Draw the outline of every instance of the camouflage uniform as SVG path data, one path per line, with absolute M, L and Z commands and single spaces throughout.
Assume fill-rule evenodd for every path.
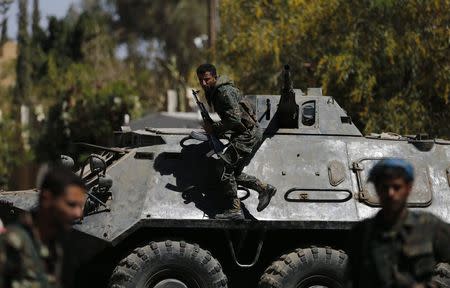
M 255 177 L 242 172 L 245 166 L 248 165 L 253 155 L 256 151 L 262 139 L 262 133 L 257 123 L 251 107 L 243 100 L 243 96 L 239 89 L 234 86 L 232 81 L 221 75 L 217 80 L 215 87 L 211 92 L 206 94 L 208 104 L 213 107 L 218 114 L 221 121 L 213 123 L 213 129 L 216 134 L 221 135 L 228 131 L 232 133 L 229 146 L 225 152 L 221 156 L 221 173 L 220 186 L 223 190 L 223 195 L 229 199 L 233 199 L 237 198 L 237 185 L 252 189 L 260 193 L 268 186 Z
M 17 224 L 9 226 L 4 234 L 0 235 L 0 287 L 23 288 L 27 287 L 38 288 L 47 288 L 60 287 L 62 263 L 62 249 L 59 243 L 55 242 L 48 246 L 42 243 L 37 236 L 37 230 L 33 223 L 31 214 L 26 214 L 21 217 Z
M 450 263 L 450 225 L 440 220 L 431 214 L 408 211 L 405 217 L 389 229 L 384 229 L 380 213 L 376 217 L 363 221 L 355 226 L 351 235 L 350 261 L 349 276 L 354 287 L 377 288 L 412 287 L 412 283 L 421 283 L 428 287 L 448 287 L 448 281 L 443 273 L 436 275 L 436 267 L 446 270 L 447 264 L 436 266 L 438 262 Z

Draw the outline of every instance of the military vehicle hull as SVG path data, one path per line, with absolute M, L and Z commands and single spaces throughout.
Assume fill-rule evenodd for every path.
M 257 192 L 241 188 L 239 192 L 246 220 L 237 222 L 212 219 L 218 210 L 214 184 L 220 176 L 215 157 L 206 156 L 211 149 L 208 143 L 193 139 L 188 129 L 150 129 L 117 133 L 118 148 L 95 147 L 106 162 L 106 173 L 113 181 L 105 207 L 98 205 L 87 213 L 80 223 L 76 223 L 71 250 L 75 251 L 82 264 L 76 281 L 79 286 L 109 284 L 115 287 L 246 287 L 267 287 L 311 287 L 318 285 L 329 287 L 342 287 L 342 277 L 347 258 L 346 253 L 348 231 L 355 223 L 376 213 L 379 205 L 374 189 L 366 180 L 368 171 L 378 160 L 389 157 L 405 158 L 415 166 L 417 180 L 408 204 L 412 209 L 430 212 L 450 223 L 450 142 L 443 140 L 425 140 L 418 137 L 406 137 L 387 135 L 364 137 L 332 97 L 295 93 L 300 113 L 298 128 L 284 128 L 274 125 L 280 96 L 248 96 L 255 106 L 261 126 L 265 131 L 263 142 L 244 171 L 276 186 L 278 191 L 267 208 L 261 212 L 255 211 L 258 201 Z M 18 209 L 27 210 L 35 204 L 37 191 L 0 193 L 4 212 L 9 213 Z M 85 177 L 93 188 L 96 184 L 90 171 Z
M 338 229 L 349 228 L 354 223 L 375 213 L 377 204 L 373 188 L 366 182 L 367 172 L 377 160 L 388 157 L 401 157 L 413 163 L 417 172 L 417 179 L 409 206 L 431 212 L 443 219 L 450 220 L 450 190 L 446 172 L 450 164 L 450 143 L 437 144 L 429 151 L 421 152 L 411 143 L 404 141 L 369 139 L 362 137 L 345 137 L 283 134 L 266 138 L 245 172 L 277 185 L 278 192 L 264 211 L 256 212 L 258 194 L 253 191 L 241 194 L 248 219 L 264 223 L 266 229 Z M 88 216 L 76 228 L 85 233 L 115 244 L 137 227 L 205 227 L 236 225 L 223 221 L 209 219 L 208 215 L 214 215 L 214 204 L 200 194 L 215 193 L 208 190 L 205 168 L 208 160 L 203 155 L 207 153 L 209 147 L 203 143 L 193 143 L 181 149 L 179 142 L 191 132 L 186 130 L 184 135 L 165 134 L 156 136 L 163 138 L 166 144 L 132 149 L 106 171 L 114 180 L 109 206 L 111 211 Z M 341 179 L 340 184 L 330 183 L 333 176 Z M 189 191 L 198 187 L 204 191 Z M 280 151 L 285 142 L 290 144 Z

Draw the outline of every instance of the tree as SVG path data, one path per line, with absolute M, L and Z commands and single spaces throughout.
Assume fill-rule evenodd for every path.
M 109 25 L 109 18 L 100 11 L 84 11 L 73 24 L 73 19 L 61 19 L 51 18 L 49 22 L 48 36 L 41 43 L 46 55 L 45 68 L 35 81 L 35 94 L 40 95 L 41 101 L 45 101 L 48 108 L 47 118 L 38 134 L 34 136 L 35 141 L 34 145 L 38 161 L 44 161 L 57 159 L 61 153 L 67 153 L 74 156 L 79 152 L 72 142 L 85 142 L 110 145 L 113 131 L 120 129 L 125 113 L 134 116 L 139 115 L 140 100 L 134 75 L 127 65 L 116 59 L 114 52 L 115 43 Z
M 40 32 L 40 20 L 41 16 L 40 15 L 39 4 L 39 0 L 33 0 L 33 4 L 32 23 L 32 34 L 34 35 L 38 33 L 39 30 Z
M 6 42 L 7 42 L 8 38 L 7 32 L 8 28 L 8 19 L 7 14 L 9 10 L 11 3 L 12 5 L 13 0 L 0 0 L 0 14 L 2 18 L 1 22 L 0 47 L 0 57 L 3 53 L 3 47 Z
M 180 110 L 185 110 L 184 103 L 187 82 L 192 81 L 192 71 L 202 62 L 206 61 L 207 51 L 201 44 L 196 44 L 194 40 L 199 40 L 207 34 L 207 3 L 203 0 L 174 0 L 162 1 L 116 0 L 114 4 L 119 18 L 114 24 L 118 33 L 119 41 L 128 47 L 128 61 L 139 71 L 151 70 L 155 75 L 158 95 L 147 95 L 154 98 L 165 95 L 167 89 L 178 89 Z M 161 79 L 168 79 L 164 83 Z
M 11 168 L 18 164 L 19 157 L 19 145 L 15 145 L 17 142 L 17 135 L 18 125 L 12 116 L 10 101 L 11 103 L 10 87 L 1 86 L 0 89 L 0 110 L 0 133 L 1 137 L 0 146 L 0 190 L 7 188 L 7 184 Z M 8 19 L 7 14 L 13 0 L 0 0 L 0 11 L 2 27 L 1 27 L 0 50 L 0 56 L 2 56 L 4 44 L 8 41 L 7 32 Z M 14 63 L 2 63 L 0 77 L 2 81 L 10 77 L 14 70 Z
M 220 10 L 223 24 L 219 42 L 220 64 L 221 68 L 239 76 L 239 83 L 248 93 L 265 93 L 278 90 L 277 77 L 283 63 L 289 63 L 293 69 L 295 83 L 302 88 L 309 86 L 322 86 L 327 94 L 334 96 L 349 113 L 364 132 L 390 131 L 407 134 L 426 132 L 436 136 L 450 136 L 450 126 L 442 124 L 450 122 L 449 96 L 450 92 L 450 44 L 448 40 L 450 17 L 450 1 L 412 1 L 326 0 L 312 1 L 306 0 L 266 1 L 222 0 Z
M 7 33 L 8 29 L 8 19 L 6 18 L 4 18 L 1 25 L 2 26 L 1 28 L 0 45 L 0 46 L 4 47 L 2 46 L 8 41 L 8 37 Z
M 15 167 L 20 159 L 18 155 L 22 152 L 16 144 L 16 135 L 15 131 L 19 128 L 16 122 L 8 115 L 4 115 L 2 121 L 0 121 L 0 132 L 2 136 L 2 141 L 0 141 L 0 190 L 6 190 L 11 171 L 11 167 Z
M 11 5 L 13 2 L 13 0 L 0 0 L 0 15 L 2 16 L 3 20 L 7 17 L 7 14 Z
M 30 55 L 30 38 L 28 32 L 28 14 L 27 10 L 28 0 L 19 0 L 19 15 L 18 22 L 19 20 L 18 43 L 18 47 L 17 70 L 16 91 L 15 104 L 21 104 L 28 101 L 30 96 L 31 86 L 31 78 Z

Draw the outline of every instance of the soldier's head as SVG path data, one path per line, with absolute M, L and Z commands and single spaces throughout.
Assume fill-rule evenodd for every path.
M 61 166 L 48 166 L 46 170 L 43 174 L 38 184 L 40 192 L 39 199 L 39 213 L 45 214 L 47 217 L 48 225 L 54 225 L 51 227 L 60 230 L 69 230 L 74 221 L 82 217 L 84 207 L 87 195 L 86 192 L 86 188 L 82 180 L 69 169 Z
M 201 64 L 197 69 L 196 71 L 199 82 L 205 92 L 211 91 L 215 86 L 217 79 L 217 74 L 215 66 L 213 64 L 205 63 L 206 64 Z
M 412 189 L 414 178 L 414 168 L 410 163 L 404 160 L 395 158 L 380 160 L 372 169 L 370 172 L 368 180 L 374 183 L 376 191 L 380 201 L 382 208 L 392 213 L 396 213 L 401 211 L 406 207 L 407 199 Z

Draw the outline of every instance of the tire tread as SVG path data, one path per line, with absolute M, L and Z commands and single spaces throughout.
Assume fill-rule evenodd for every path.
M 195 262 L 200 266 L 207 271 L 207 275 L 211 278 L 212 287 L 219 288 L 227 288 L 228 280 L 224 273 L 220 264 L 212 255 L 209 251 L 203 249 L 197 244 L 191 244 L 184 241 L 175 241 L 167 240 L 163 242 L 151 242 L 147 245 L 135 249 L 126 257 L 120 261 L 112 273 L 108 287 L 113 288 L 128 288 L 135 287 L 135 276 L 141 271 L 145 264 L 153 259 L 160 259 L 167 255 L 177 255 L 182 258 L 189 259 Z
M 292 252 L 281 256 L 268 267 L 260 279 L 258 286 L 260 288 L 289 288 L 292 286 L 287 286 L 285 282 L 287 277 L 294 274 L 302 267 L 308 267 L 322 261 L 323 264 L 332 265 L 337 265 L 344 270 L 346 264 L 347 256 L 343 250 L 335 250 L 330 247 L 317 247 L 313 246 L 309 248 L 299 248 Z

